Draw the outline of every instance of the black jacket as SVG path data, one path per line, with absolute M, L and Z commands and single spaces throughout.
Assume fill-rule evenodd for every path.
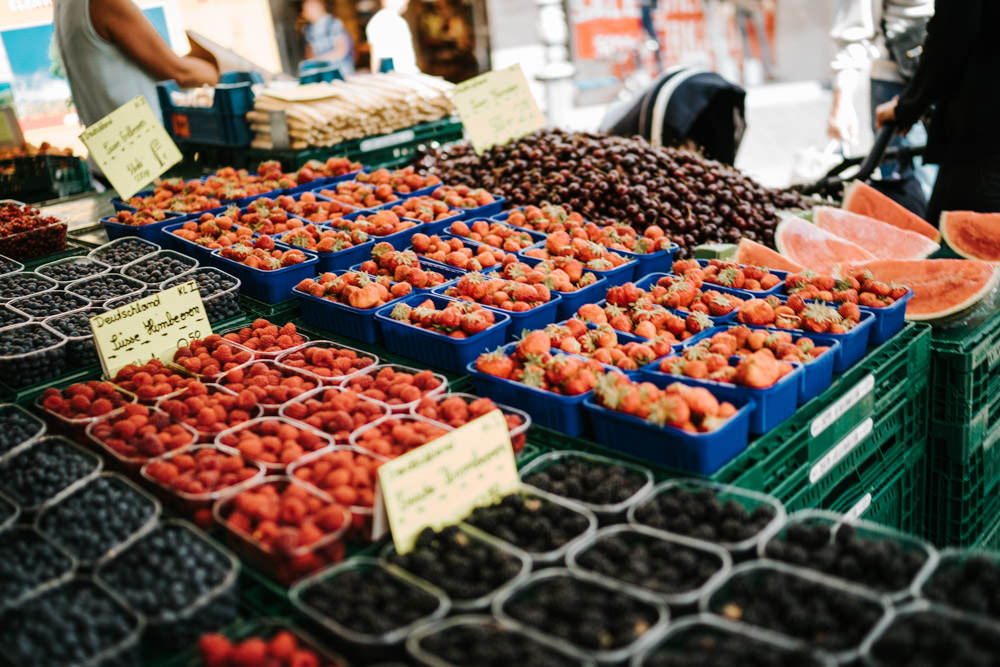
M 935 16 L 928 23 L 928 32 L 918 70 L 900 97 L 896 112 L 897 120 L 902 127 L 910 127 L 931 105 L 936 105 L 930 123 L 926 161 L 942 163 L 979 161 L 1000 156 L 1000 0 L 936 0 Z

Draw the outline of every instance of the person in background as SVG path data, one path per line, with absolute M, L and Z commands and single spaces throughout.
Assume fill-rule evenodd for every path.
M 331 61 L 345 75 L 354 73 L 354 43 L 342 21 L 329 13 L 323 0 L 304 0 L 301 13 L 302 19 L 306 22 L 303 28 L 303 32 L 306 44 L 306 59 Z
M 219 75 L 215 65 L 198 57 L 176 55 L 132 0 L 56 0 L 54 8 L 54 29 L 63 65 L 80 121 L 85 126 L 92 124 L 138 95 L 144 96 L 158 119 L 162 117 L 155 84 L 158 80 L 175 80 L 182 88 L 217 83 Z
M 379 72 L 383 60 L 391 59 L 394 70 L 403 73 L 418 73 L 412 37 L 409 26 L 402 14 L 406 11 L 408 0 L 382 0 L 382 8 L 369 21 L 365 29 L 366 38 L 371 48 L 371 68 L 373 72 Z
M 653 13 L 658 5 L 658 0 L 640 0 L 641 18 L 641 26 L 643 31 L 647 37 L 646 48 L 654 52 L 657 72 L 662 71 L 662 46 L 656 31 L 653 19 Z
M 914 76 L 899 96 L 876 108 L 876 121 L 879 127 L 893 121 L 899 131 L 906 131 L 933 105 L 925 159 L 940 166 L 925 218 L 933 223 L 938 223 L 941 212 L 951 210 L 968 210 L 980 212 L 1000 212 L 1000 125 L 996 121 L 1000 108 L 1000 87 L 996 83 L 1000 68 L 1000 51 L 997 47 L 995 30 L 1000 24 L 1000 3 L 995 0 L 937 0 L 933 17 L 928 24 L 921 60 Z
M 918 32 L 934 12 L 934 0 L 838 0 L 831 35 L 836 42 L 837 50 L 831 65 L 834 72 L 833 101 L 827 124 L 827 132 L 830 137 L 849 144 L 856 144 L 860 138 L 859 114 L 853 102 L 863 78 L 869 71 L 871 120 L 875 126 L 875 108 L 900 93 L 906 82 L 906 74 L 892 58 L 887 42 L 911 31 Z M 928 196 L 934 183 L 935 171 L 933 167 L 920 167 L 920 158 L 916 158 L 918 166 L 914 173 L 893 163 L 882 163 L 881 173 L 884 178 L 900 178 L 917 177 L 924 192 L 924 197 Z M 893 146 L 921 146 L 927 141 L 926 128 L 918 122 L 905 137 L 894 138 Z

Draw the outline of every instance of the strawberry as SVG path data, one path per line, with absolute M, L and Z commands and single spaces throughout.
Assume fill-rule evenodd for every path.
M 476 365 L 477 370 L 497 377 L 506 378 L 510 377 L 514 368 L 514 363 L 512 359 L 499 350 L 493 352 L 482 354 L 477 358 Z

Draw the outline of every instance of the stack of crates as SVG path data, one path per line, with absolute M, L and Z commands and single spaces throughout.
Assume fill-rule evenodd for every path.
M 934 389 L 931 396 L 929 453 L 930 459 L 927 492 L 927 537 L 941 547 L 1000 546 L 1000 446 L 1000 350 L 1000 313 L 975 329 L 935 330 L 932 338 L 931 379 Z

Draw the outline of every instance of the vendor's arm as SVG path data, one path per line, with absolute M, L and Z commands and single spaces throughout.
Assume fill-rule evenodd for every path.
M 876 12 L 871 0 L 838 0 L 835 8 L 834 23 L 830 34 L 836 45 L 836 50 L 831 65 L 833 72 L 833 102 L 828 122 L 828 134 L 832 137 L 846 141 L 856 140 L 859 134 L 858 115 L 852 102 L 859 85 L 877 54 L 874 42 L 877 32 L 875 21 Z
M 156 80 L 174 80 L 183 87 L 218 83 L 217 67 L 205 60 L 188 56 L 180 56 L 175 53 L 131 0 L 90 0 L 90 20 L 98 35 L 116 46 L 129 58 Z

